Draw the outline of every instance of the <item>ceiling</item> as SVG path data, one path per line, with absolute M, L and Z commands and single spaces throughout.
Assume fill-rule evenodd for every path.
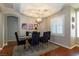
M 24 4 L 24 3 L 20 5 L 21 7 L 20 12 L 28 16 L 35 17 L 41 17 L 41 18 L 49 16 L 54 14 L 63 8 L 64 4 L 62 3 L 30 3 Z
M 79 3 L 72 3 L 70 4 L 73 8 L 78 9 L 79 9 Z
M 44 18 L 42 17 L 47 17 L 56 13 L 62 9 L 64 5 L 69 5 L 76 9 L 79 9 L 79 3 L 4 3 L 5 6 L 11 8 L 13 8 L 25 15 L 28 16 L 35 17 L 39 17 Z

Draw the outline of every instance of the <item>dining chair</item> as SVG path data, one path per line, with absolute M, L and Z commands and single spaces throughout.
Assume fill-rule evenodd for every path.
M 26 42 L 25 38 L 21 37 L 19 37 L 17 32 L 15 32 L 16 42 L 17 40 L 17 45 L 24 45 L 24 48 L 27 48 L 25 46 Z
M 29 36 L 29 32 L 27 30 L 26 32 L 26 36 Z
M 40 42 L 44 43 L 48 42 L 48 41 L 50 38 L 50 32 L 44 32 L 42 37 L 40 37 Z
M 50 31 L 46 31 L 48 32 L 48 40 L 50 40 L 51 34 L 51 32 Z
M 32 38 L 31 38 L 28 40 L 31 45 L 38 45 L 39 43 L 39 39 L 40 33 L 36 32 L 32 32 Z
M 31 51 L 38 50 L 39 50 L 40 44 L 39 46 L 40 40 L 39 42 L 40 32 L 38 32 L 34 31 L 33 33 L 32 31 L 32 38 L 31 38 L 27 41 L 29 42 Z

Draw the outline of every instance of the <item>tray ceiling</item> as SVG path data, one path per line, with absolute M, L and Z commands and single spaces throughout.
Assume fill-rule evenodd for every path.
M 25 4 L 21 4 L 21 7 L 20 12 L 28 16 L 35 17 L 43 17 L 41 18 L 49 16 L 54 14 L 63 8 L 64 4 L 60 3 L 29 3 Z

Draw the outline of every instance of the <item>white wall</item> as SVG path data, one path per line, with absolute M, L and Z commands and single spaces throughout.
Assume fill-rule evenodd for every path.
M 77 33 L 76 37 L 77 35 L 76 42 L 76 43 L 79 47 L 79 9 L 75 12 L 78 13 L 76 15 L 76 19 L 77 23 L 76 21 L 77 25 L 76 23 L 77 27 L 76 30 L 77 28 L 76 35 Z
M 33 18 L 27 17 L 22 17 L 20 16 L 19 22 L 20 28 L 19 26 L 20 31 L 20 35 L 25 35 L 26 31 L 31 31 L 29 30 L 22 29 L 22 23 L 29 23 L 27 24 L 31 23 L 29 24 L 34 24 L 35 22 Z
M 0 47 L 3 47 L 4 41 L 4 25 L 3 20 L 4 22 L 3 17 L 2 13 L 0 13 L 0 14 Z
M 7 38 L 8 40 L 7 36 L 8 38 L 7 31 L 7 19 L 5 14 L 3 14 L 4 18 L 4 43 L 7 43 Z
M 56 35 L 53 34 L 51 37 L 51 40 L 50 41 L 54 43 L 58 44 L 64 47 L 69 48 L 70 46 L 70 6 L 65 6 L 63 9 L 56 14 L 52 16 L 52 20 L 54 17 L 57 17 L 61 15 L 64 15 L 65 17 L 64 30 L 64 36 Z
M 72 7 L 70 7 L 70 35 L 71 41 L 70 39 L 71 43 L 70 41 L 72 47 L 73 46 L 76 44 L 76 12 L 74 8 Z M 74 22 L 72 22 L 72 17 L 74 17 Z M 74 29 L 72 29 L 72 23 L 74 25 Z
M 46 19 L 41 19 L 43 20 L 39 25 L 38 30 L 39 28 L 39 32 L 42 32 L 40 33 L 47 31 L 47 26 L 48 28 L 47 24 L 47 20 L 49 19 L 44 18 Z

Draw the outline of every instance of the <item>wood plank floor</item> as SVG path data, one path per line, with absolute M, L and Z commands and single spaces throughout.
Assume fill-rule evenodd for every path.
M 3 48 L 4 49 L 0 51 L 0 55 L 3 56 L 12 56 L 14 46 L 16 46 L 16 42 L 8 42 L 8 45 Z
M 43 56 L 79 56 L 79 47 L 76 47 L 72 49 L 68 49 L 60 46 L 60 47 L 54 50 L 47 52 L 46 52 L 40 55 Z M 0 56 L 12 56 L 13 50 L 13 49 L 16 44 L 15 42 L 9 42 L 8 45 L 3 48 L 4 49 L 0 51 Z
M 44 56 L 79 56 L 79 47 L 76 47 L 72 49 L 68 49 L 63 47 L 60 47 L 56 49 L 45 53 L 41 55 Z

